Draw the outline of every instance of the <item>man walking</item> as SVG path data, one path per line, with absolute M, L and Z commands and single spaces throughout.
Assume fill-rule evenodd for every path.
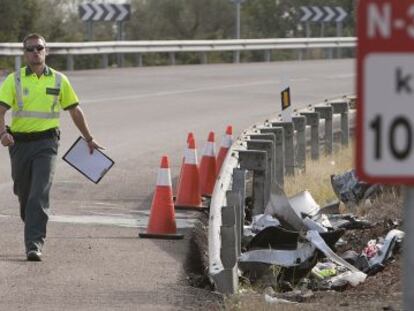
M 55 169 L 55 165 L 59 142 L 59 114 L 62 109 L 69 112 L 74 123 L 87 142 L 91 153 L 97 148 L 102 148 L 93 138 L 88 127 L 84 114 L 80 107 L 78 98 L 66 76 L 46 65 L 45 60 L 47 53 L 45 39 L 41 35 L 33 33 L 25 37 L 23 41 L 24 55 L 27 66 L 9 75 L 0 87 L 0 141 L 2 145 L 8 147 L 11 161 L 11 169 L 14 186 L 14 192 L 18 198 L 20 205 L 20 214 L 24 224 L 24 237 L 27 260 L 32 261 L 41 261 L 42 249 L 46 236 L 46 228 L 48 219 L 49 195 Z M 5 114 L 11 108 L 12 118 L 11 127 L 5 127 Z

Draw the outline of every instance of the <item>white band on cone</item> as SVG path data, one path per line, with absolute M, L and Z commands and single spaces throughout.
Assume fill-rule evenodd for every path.
M 232 137 L 231 135 L 225 135 L 222 140 L 221 145 L 221 147 L 228 148 L 230 148 L 233 142 Z
M 186 149 L 185 152 L 185 164 L 191 164 L 196 165 L 198 164 L 197 159 L 197 154 L 195 149 Z
M 215 146 L 213 142 L 207 142 L 204 148 L 203 154 L 204 156 L 215 157 Z
M 157 180 L 157 186 L 172 186 L 170 170 L 169 168 L 160 168 L 158 173 Z

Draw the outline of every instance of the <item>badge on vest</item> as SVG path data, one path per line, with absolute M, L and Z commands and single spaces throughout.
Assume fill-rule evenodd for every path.
M 46 88 L 46 94 L 51 95 L 59 95 L 60 89 L 56 88 Z
M 23 87 L 23 96 L 28 96 L 29 94 L 29 89 L 25 87 L 24 89 Z

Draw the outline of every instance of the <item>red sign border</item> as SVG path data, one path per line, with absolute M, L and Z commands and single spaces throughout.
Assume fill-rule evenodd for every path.
M 366 1 L 362 0 L 358 2 L 357 13 L 357 22 L 357 29 L 358 41 L 356 54 L 357 56 L 357 71 L 356 88 L 357 92 L 356 105 L 357 109 L 356 128 L 356 139 L 355 164 L 357 176 L 362 180 L 371 183 L 394 184 L 405 184 L 414 185 L 414 166 L 413 169 L 413 176 L 409 176 L 405 177 L 396 175 L 390 176 L 377 175 L 375 176 L 367 174 L 364 168 L 364 145 L 363 124 L 365 111 L 363 102 L 364 94 L 363 86 L 364 78 L 364 72 L 363 68 L 366 57 L 371 53 L 395 53 L 414 52 L 414 39 L 404 38 L 406 34 L 401 32 L 395 34 L 393 30 L 391 38 L 386 39 L 382 38 L 378 39 L 368 39 L 366 35 L 367 7 L 371 2 L 381 6 L 389 3 L 392 7 L 392 17 L 396 16 L 403 17 L 409 5 L 414 5 L 413 1 L 405 0 L 394 1 L 390 0 L 374 0 Z

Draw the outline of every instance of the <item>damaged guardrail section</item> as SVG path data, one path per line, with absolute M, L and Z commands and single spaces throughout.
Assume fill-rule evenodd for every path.
M 330 260 L 347 269 L 343 278 L 354 284 L 364 281 L 366 274 L 335 254 L 331 248 L 339 239 L 344 229 L 328 231 L 324 225 L 330 222 L 307 191 L 288 199 L 283 190 L 285 176 L 306 173 L 306 160 L 309 155 L 312 160 L 318 159 L 321 153 L 332 154 L 335 149 L 349 144 L 349 136 L 353 134 L 355 114 L 354 97 L 344 97 L 295 112 L 290 123 L 280 119 L 267 120 L 244 131 L 234 143 L 228 153 L 216 182 L 210 205 L 209 234 L 208 242 L 209 256 L 209 275 L 216 287 L 217 291 L 227 294 L 234 294 L 238 288 L 238 270 L 249 271 L 251 263 L 262 262 L 288 267 L 299 266 L 314 256 L 316 248 L 322 251 Z M 269 248 L 269 241 L 266 237 L 274 234 L 285 237 L 272 242 L 280 245 Z M 247 181 L 249 174 L 253 176 L 251 188 L 252 196 L 247 198 Z M 252 233 L 244 253 L 241 249 L 241 241 L 246 239 L 249 229 Z M 246 199 L 251 199 L 252 215 L 246 215 Z M 252 227 L 247 230 L 244 226 L 245 217 L 252 218 Z M 394 237 L 402 238 L 402 233 L 395 232 Z M 279 220 L 285 226 L 280 226 Z M 275 215 L 277 219 L 270 216 Z

